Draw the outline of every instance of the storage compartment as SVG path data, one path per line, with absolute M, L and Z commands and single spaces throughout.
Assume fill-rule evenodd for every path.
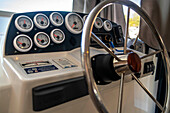
M 57 105 L 73 100 L 79 98 L 83 96 L 88 95 L 88 91 L 86 83 L 84 77 L 79 77 L 77 78 L 71 79 L 58 82 L 47 84 L 33 88 L 32 90 L 33 100 L 33 110 L 35 111 L 39 111 L 44 110 Z

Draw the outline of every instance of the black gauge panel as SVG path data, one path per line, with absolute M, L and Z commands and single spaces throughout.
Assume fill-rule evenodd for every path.
M 73 12 L 53 11 L 39 11 L 39 12 L 17 13 L 13 15 L 7 31 L 6 38 L 5 56 L 6 55 L 24 54 L 37 53 L 55 52 L 64 51 L 69 51 L 73 49 L 77 48 L 81 46 L 81 38 L 82 30 L 84 22 L 82 18 L 87 14 Z M 111 37 L 111 38 L 117 48 L 118 46 L 123 46 L 123 36 L 121 26 L 120 26 L 115 23 L 111 22 L 112 24 L 112 28 L 110 31 L 106 31 L 103 27 L 99 28 L 93 27 L 93 32 L 95 33 L 107 44 L 108 42 L 105 37 Z M 16 41 L 14 45 L 14 41 L 16 37 L 20 39 L 20 36 L 25 36 L 30 38 L 27 39 L 31 40 L 31 44 L 29 48 L 25 50 L 25 49 L 28 45 L 27 46 Z M 92 41 L 92 42 L 91 46 L 96 47 L 98 46 L 96 42 Z M 67 25 L 68 25 L 72 28 L 74 32 L 71 31 Z M 106 21 L 106 19 L 100 18 L 102 22 Z M 18 48 L 16 47 L 17 43 L 18 44 Z

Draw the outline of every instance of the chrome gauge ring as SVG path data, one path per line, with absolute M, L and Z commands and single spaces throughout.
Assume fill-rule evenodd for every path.
M 15 26 L 19 31 L 24 32 L 28 32 L 32 30 L 33 29 L 33 25 L 34 25 L 32 21 L 28 16 L 22 15 L 20 16 L 18 16 L 15 21 Z
M 34 18 L 34 22 L 37 28 L 38 27 L 40 29 L 45 29 L 49 26 L 50 22 L 48 18 L 45 14 L 39 13 L 35 15 Z
M 55 30 L 51 31 L 51 35 L 50 33 L 52 41 L 57 44 L 58 44 L 62 43 L 65 39 L 65 35 L 63 31 L 59 29 L 53 29 Z
M 98 29 L 102 28 L 103 26 L 103 20 L 99 17 L 97 17 L 95 21 L 94 26 Z
M 37 47 L 38 46 L 40 48 L 44 48 L 48 47 L 50 43 L 50 39 L 48 35 L 44 32 L 38 32 L 34 37 L 34 41 Z
M 101 97 L 96 84 L 93 76 L 93 72 L 91 66 L 90 49 L 90 37 L 93 36 L 95 37 L 93 33 L 92 32 L 93 25 L 98 15 L 104 8 L 113 4 L 114 3 L 124 5 L 132 9 L 141 16 L 146 23 L 148 25 L 159 44 L 161 49 L 162 49 L 162 56 L 165 67 L 166 86 L 166 95 L 164 105 L 162 111 L 162 113 L 169 113 L 170 111 L 170 104 L 169 106 L 170 98 L 169 100 L 170 94 L 170 89 L 169 84 L 170 78 L 169 71 L 170 66 L 169 61 L 169 57 L 166 48 L 160 35 L 147 14 L 138 6 L 132 2 L 131 1 L 117 0 L 107 0 L 100 3 L 94 8 L 92 10 L 88 16 L 85 23 L 83 30 L 82 37 L 81 47 L 82 65 L 85 70 L 86 81 L 87 83 L 90 96 L 97 110 L 101 113 L 108 113 L 108 111 L 104 105 L 101 99 Z M 103 48 L 106 50 L 109 52 L 109 49 Z M 99 41 L 99 43 L 100 43 L 102 44 L 103 43 Z M 113 53 L 112 57 L 114 55 Z M 119 60 L 118 58 L 117 60 Z M 118 113 L 120 113 L 119 111 Z M 115 57 L 116 59 L 116 56 Z
M 20 52 L 27 52 L 31 49 L 33 44 L 31 38 L 29 36 L 22 34 L 17 36 L 16 36 L 13 41 L 13 45 L 17 51 L 18 50 Z
M 74 34 L 78 34 L 81 33 L 83 28 L 84 22 L 81 16 L 76 13 L 70 13 L 66 15 L 65 20 L 65 25 L 68 30 L 72 33 Z
M 50 18 L 51 23 L 55 26 L 61 26 L 62 25 L 64 21 L 63 17 L 60 13 L 56 12 L 52 12 L 54 13 L 51 13 Z

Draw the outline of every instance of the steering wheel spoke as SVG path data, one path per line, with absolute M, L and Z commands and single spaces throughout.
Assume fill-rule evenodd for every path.
M 162 106 L 155 98 L 151 93 L 144 85 L 133 73 L 131 75 L 135 80 L 142 88 L 148 95 L 155 103 L 163 113 L 164 109 Z
M 125 74 L 123 73 L 122 72 L 120 82 L 119 91 L 118 104 L 117 113 L 122 113 L 122 107 L 123 97 L 124 83 L 124 78 Z
M 158 50 L 160 51 L 156 51 L 154 52 L 141 57 L 139 58 L 142 59 L 143 59 L 154 55 L 159 53 L 163 51 L 164 50 Z

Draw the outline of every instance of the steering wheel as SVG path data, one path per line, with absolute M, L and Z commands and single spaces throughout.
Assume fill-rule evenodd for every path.
M 81 47 L 82 65 L 85 70 L 85 75 L 89 93 L 92 100 L 95 106 L 99 113 L 108 113 L 108 111 L 103 103 L 96 83 L 93 74 L 92 64 L 90 54 L 90 39 L 91 37 L 101 46 L 114 58 L 119 62 L 116 63 L 126 65 L 124 69 L 120 71 L 119 69 L 119 71 L 121 76 L 118 76 L 121 78 L 120 83 L 119 100 L 117 113 L 121 113 L 123 88 L 123 81 L 125 74 L 125 72 L 130 70 L 132 76 L 136 81 L 151 98 L 153 100 L 163 113 L 170 113 L 170 98 L 169 100 L 170 94 L 170 89 L 169 85 L 170 77 L 170 68 L 168 52 L 167 51 L 163 41 L 160 35 L 155 27 L 149 17 L 144 11 L 144 10 L 132 2 L 131 1 L 117 0 L 105 0 L 97 5 L 95 8 L 93 8 L 86 20 L 83 30 L 82 35 Z M 119 59 L 113 52 L 113 51 L 104 44 L 92 31 L 93 25 L 98 15 L 104 8 L 113 4 L 114 3 L 124 5 L 132 9 L 137 13 L 139 14 L 149 27 L 151 30 L 154 36 L 158 42 L 160 46 L 160 51 L 156 51 L 155 53 L 152 53 L 141 58 L 135 53 L 130 53 L 128 56 L 127 61 Z M 141 64 L 140 59 L 145 58 L 154 54 L 156 54 L 160 52 L 161 53 L 165 69 L 166 86 L 166 90 L 164 106 L 161 105 L 152 95 L 149 91 L 135 75 L 134 73 L 139 72 Z M 110 66 L 114 66 L 113 61 L 112 59 L 108 61 L 113 65 L 108 65 Z M 112 67 L 111 69 L 114 69 L 114 72 L 118 72 L 118 70 L 116 70 Z M 105 79 L 107 80 L 113 80 L 108 78 Z M 117 76 L 117 74 L 113 75 L 111 76 Z M 109 59 L 107 58 L 105 57 L 105 59 Z

